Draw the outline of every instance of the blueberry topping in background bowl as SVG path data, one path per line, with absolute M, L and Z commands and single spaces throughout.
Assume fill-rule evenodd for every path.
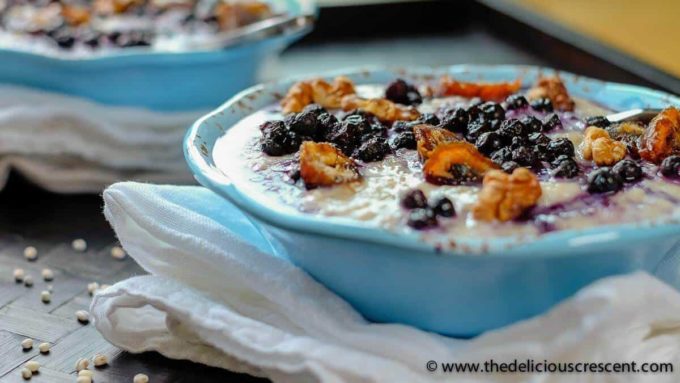
M 385 91 L 385 98 L 396 103 L 406 105 L 416 105 L 422 103 L 422 97 L 416 87 L 408 83 L 402 79 L 397 79 L 388 85 Z
M 414 133 L 411 131 L 402 131 L 390 137 L 389 142 L 390 147 L 394 150 L 403 148 L 408 149 L 416 149 L 417 145 Z
M 421 230 L 438 226 L 438 223 L 436 215 L 432 209 L 428 208 L 419 208 L 410 211 L 408 217 L 407 224 L 412 228 L 417 230 Z
M 643 172 L 641 166 L 637 162 L 628 159 L 624 159 L 612 167 L 612 171 L 618 175 L 624 182 L 629 183 L 635 182 L 639 180 L 643 177 Z
M 591 116 L 593 117 L 588 117 L 585 121 L 586 126 L 596 126 L 602 128 L 610 127 L 611 123 L 605 116 Z
M 417 189 L 413 189 L 405 193 L 401 200 L 401 204 L 404 208 L 409 209 L 426 208 L 428 205 L 427 199 L 425 195 L 421 190 Z
M 554 110 L 552 102 L 549 98 L 541 98 L 533 100 L 530 103 L 531 108 L 536 111 L 541 112 L 551 112 Z
M 505 101 L 506 109 L 511 110 L 523 109 L 529 106 L 529 104 L 527 100 L 523 95 L 519 94 L 515 94 L 508 96 Z
M 667 177 L 676 178 L 680 178 L 680 155 L 673 155 L 665 158 L 662 162 L 660 166 L 660 170 L 661 174 Z
M 433 208 L 434 211 L 437 216 L 449 218 L 455 216 L 456 214 L 455 208 L 451 200 L 445 197 L 442 197 L 435 202 Z
M 607 167 L 603 167 L 593 171 L 588 175 L 587 184 L 587 191 L 592 194 L 616 192 L 623 188 L 623 181 L 620 176 Z

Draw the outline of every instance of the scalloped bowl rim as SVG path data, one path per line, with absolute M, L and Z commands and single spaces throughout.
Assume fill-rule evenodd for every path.
M 648 241 L 654 238 L 676 234 L 680 235 L 680 219 L 674 215 L 658 220 L 627 224 L 604 225 L 590 228 L 564 230 L 523 238 L 509 236 L 490 239 L 460 238 L 455 240 L 459 245 L 454 249 L 440 249 L 436 245 L 422 241 L 417 234 L 398 233 L 374 226 L 363 225 L 351 219 L 329 222 L 327 217 L 300 214 L 292 215 L 277 210 L 277 204 L 265 206 L 247 196 L 229 178 L 207 160 L 204 156 L 213 156 L 197 144 L 198 133 L 209 119 L 218 118 L 246 98 L 255 99 L 257 94 L 277 88 L 286 88 L 295 81 L 311 76 L 305 75 L 253 86 L 239 93 L 218 108 L 199 119 L 188 130 L 184 140 L 184 151 L 187 162 L 196 179 L 203 185 L 223 196 L 246 213 L 272 226 L 292 231 L 368 242 L 418 251 L 441 253 L 450 256 L 477 256 L 482 252 L 485 258 L 495 256 L 504 258 L 545 257 L 565 255 L 565 251 L 553 252 L 549 250 L 569 248 L 574 250 L 580 246 L 594 246 L 610 244 L 614 241 Z M 662 98 L 672 104 L 680 105 L 680 98 L 667 93 L 639 86 L 603 81 L 549 68 L 519 65 L 473 65 L 463 64 L 441 67 L 384 68 L 379 67 L 347 69 L 321 73 L 314 77 L 330 78 L 341 75 L 370 78 L 381 75 L 432 76 L 435 72 L 457 74 L 489 71 L 550 72 L 558 73 L 566 79 L 600 85 L 616 91 L 632 92 L 642 97 Z M 465 250 L 466 246 L 474 251 Z M 230 128 L 225 128 L 224 133 Z

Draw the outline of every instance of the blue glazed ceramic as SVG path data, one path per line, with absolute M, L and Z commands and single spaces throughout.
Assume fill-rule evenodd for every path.
M 208 109 L 216 107 L 227 97 L 255 84 L 257 72 L 268 57 L 276 54 L 308 32 L 307 27 L 271 37 L 218 50 L 175 53 L 165 53 L 142 49 L 127 49 L 115 54 L 85 58 L 66 59 L 8 49 L 0 49 L 0 82 L 27 86 L 81 97 L 109 105 L 137 106 L 155 110 L 166 110 L 170 111 Z M 280 0 L 272 2 L 278 3 L 292 15 L 312 14 L 316 11 L 312 1 Z
M 584 230 L 563 231 L 544 235 L 532 241 L 519 242 L 515 239 L 457 238 L 457 243 L 486 249 L 485 253 L 438 252 L 415 236 L 400 235 L 350 222 L 302 214 L 290 208 L 266 202 L 261 196 L 244 194 L 242 185 L 235 184 L 215 166 L 212 156 L 213 146 L 229 127 L 256 110 L 272 104 L 292 84 L 292 80 L 253 87 L 239 94 L 221 107 L 194 124 L 185 138 L 185 156 L 198 181 L 233 203 L 213 207 L 217 210 L 238 208 L 250 218 L 276 254 L 288 258 L 348 301 L 368 319 L 380 322 L 398 322 L 449 335 L 471 336 L 539 314 L 599 278 L 641 270 L 656 274 L 677 285 L 680 280 L 680 225 L 678 216 L 654 222 L 605 226 Z M 635 86 L 609 83 L 565 73 L 560 73 L 572 95 L 589 99 L 617 110 L 639 107 L 663 107 L 671 104 L 680 105 L 680 99 L 671 95 Z M 530 84 L 545 69 L 513 66 L 455 66 L 441 69 L 385 70 L 368 70 L 332 74 L 324 77 L 331 78 L 338 74 L 346 74 L 357 83 L 386 83 L 398 76 L 412 79 L 450 74 L 458 79 L 495 81 L 510 80 L 520 77 Z

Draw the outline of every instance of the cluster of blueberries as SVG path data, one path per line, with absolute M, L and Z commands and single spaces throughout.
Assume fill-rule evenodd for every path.
M 407 223 L 410 227 L 419 230 L 438 226 L 438 217 L 449 218 L 456 216 L 456 212 L 453 204 L 450 199 L 443 197 L 439 198 L 430 205 L 425 195 L 420 189 L 413 189 L 408 192 L 401 198 L 401 206 L 410 211 L 409 212 Z

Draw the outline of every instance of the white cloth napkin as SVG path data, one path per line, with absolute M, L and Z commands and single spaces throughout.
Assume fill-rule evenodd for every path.
M 1 85 L 0 90 L 0 189 L 4 186 L 10 170 L 16 170 L 41 187 L 57 192 L 71 193 L 78 192 L 100 192 L 111 183 L 121 180 L 137 180 L 150 182 L 189 183 L 194 181 L 186 168 L 181 148 L 181 142 L 188 126 L 206 111 L 174 112 L 157 112 L 139 108 L 107 106 L 75 97 L 17 86 Z
M 577 295 L 543 315 L 469 340 L 452 339 L 402 325 L 369 323 L 346 303 L 289 262 L 243 240 L 259 236 L 244 215 L 226 213 L 228 203 L 207 189 L 196 187 L 153 186 L 135 183 L 114 184 L 104 192 L 105 214 L 128 253 L 151 274 L 125 280 L 97 294 L 90 308 L 98 330 L 112 343 L 131 352 L 154 350 L 170 358 L 186 359 L 231 370 L 269 378 L 276 382 L 409 382 L 460 381 L 493 382 L 677 382 L 680 374 L 680 293 L 650 275 L 642 273 L 604 279 L 580 291 Z M 532 376 L 517 374 L 453 374 L 426 370 L 426 362 L 482 362 L 489 359 L 499 361 L 526 360 L 564 362 L 673 362 L 674 374 L 537 374 Z M 230 223 L 225 226 L 217 223 L 215 217 Z

